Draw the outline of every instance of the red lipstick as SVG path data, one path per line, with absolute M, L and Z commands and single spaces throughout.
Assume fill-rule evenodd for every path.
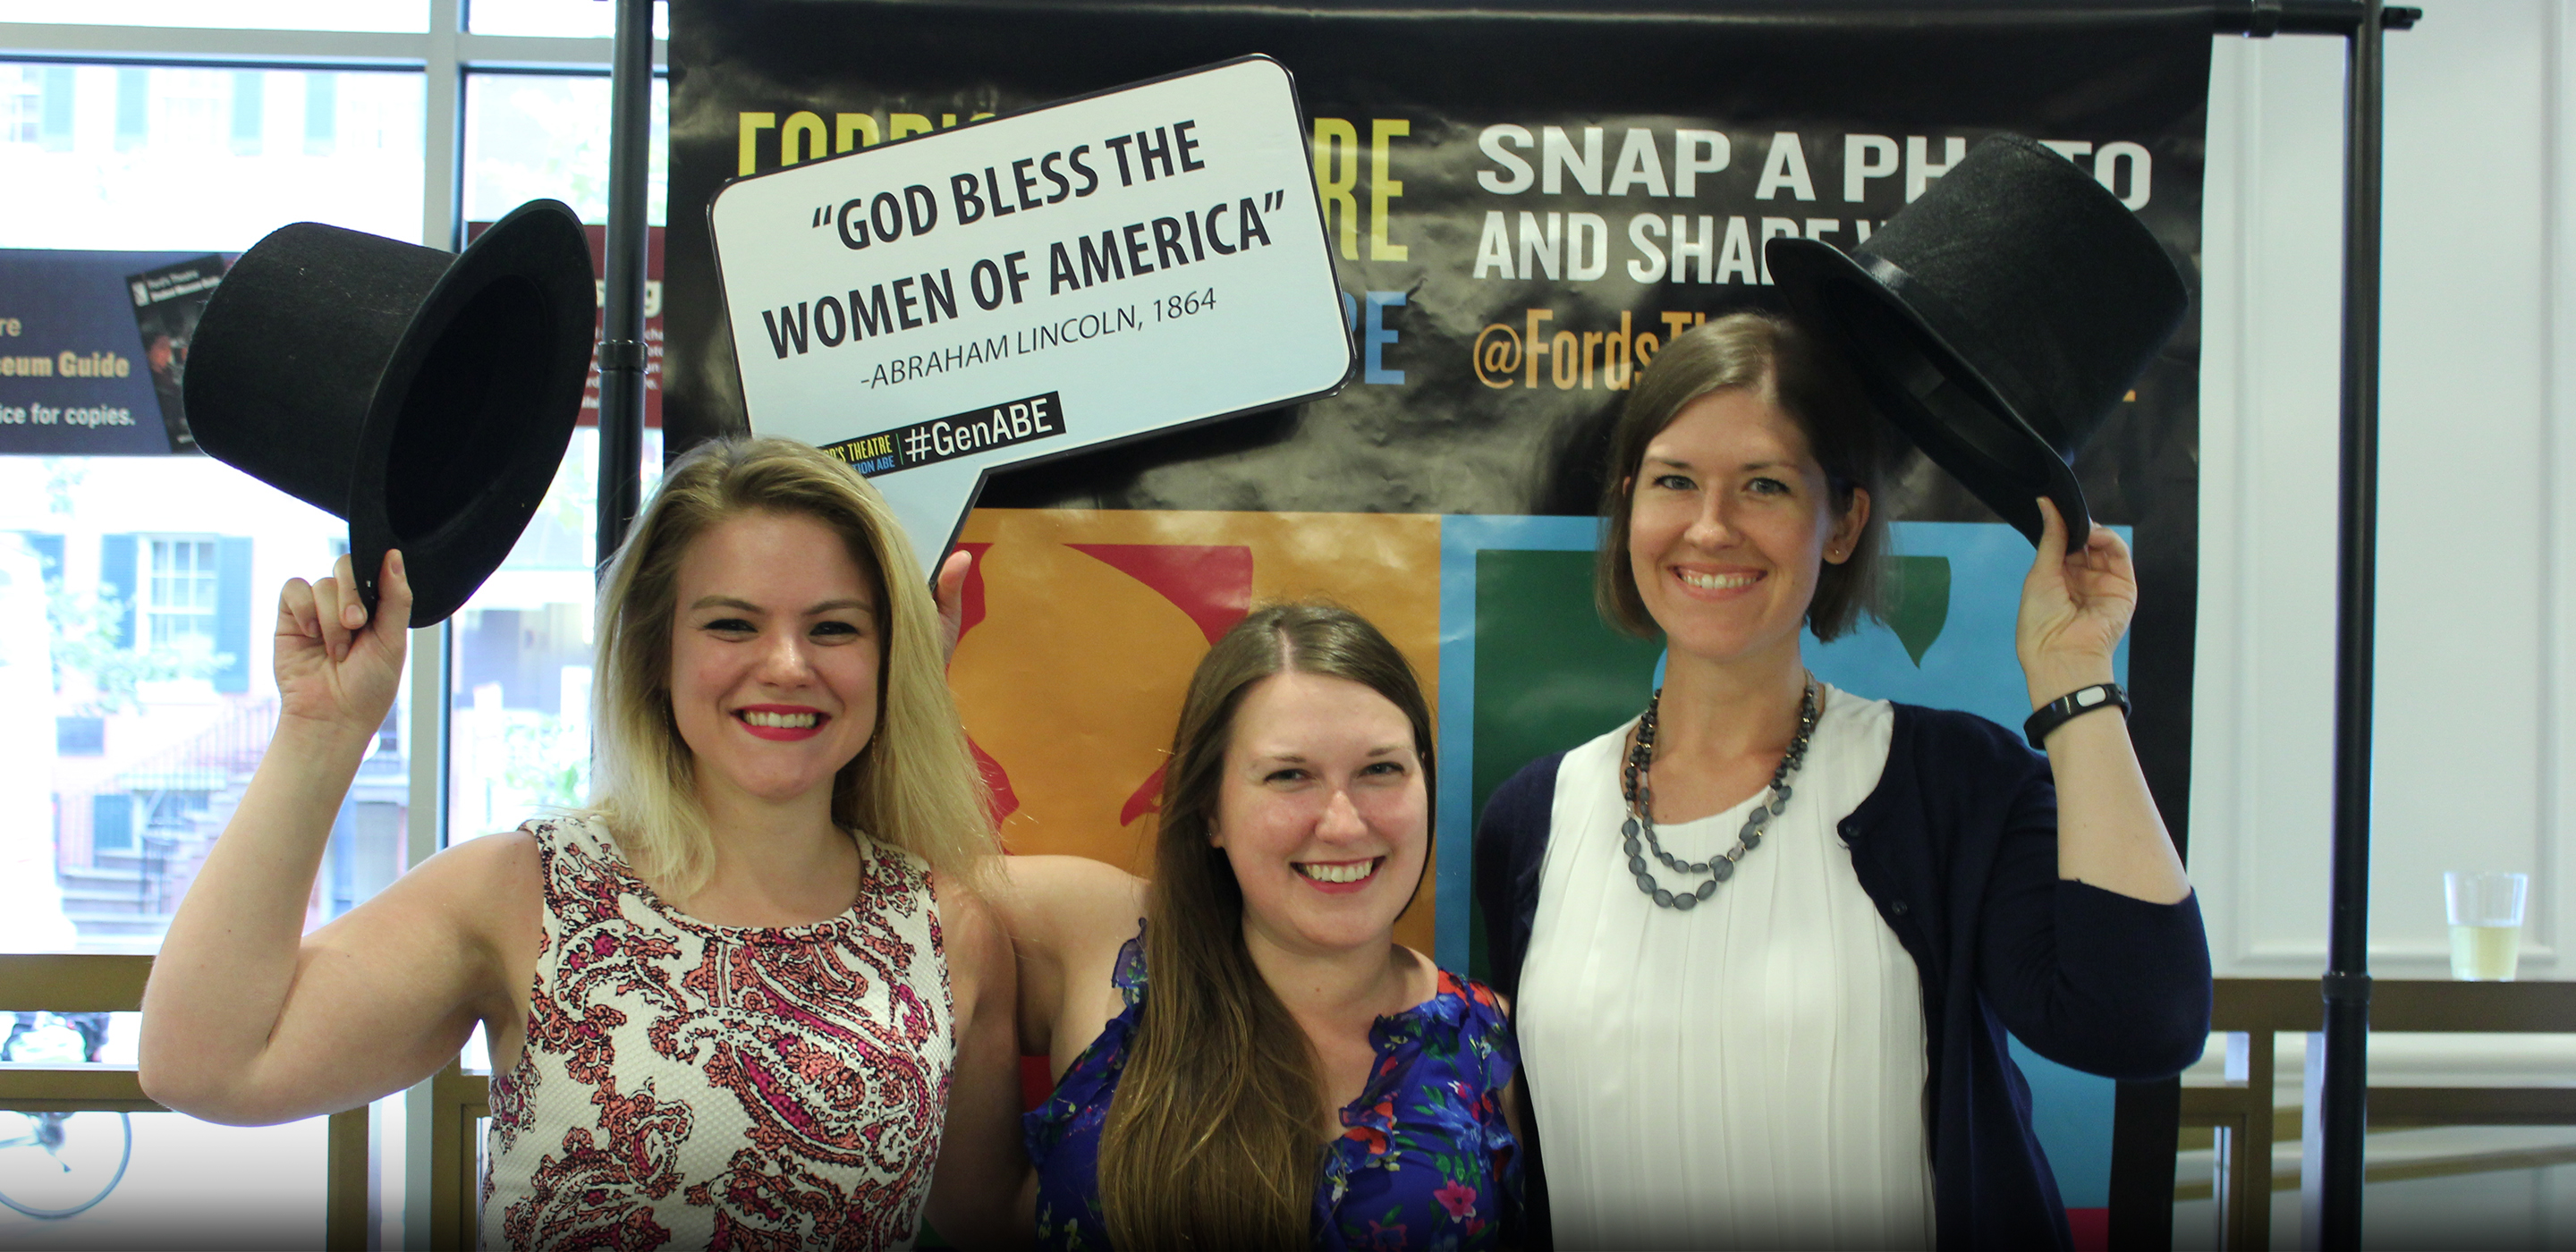
M 764 704 L 737 708 L 731 712 L 738 724 L 755 737 L 773 741 L 798 741 L 815 737 L 830 719 L 829 715 L 808 706 Z

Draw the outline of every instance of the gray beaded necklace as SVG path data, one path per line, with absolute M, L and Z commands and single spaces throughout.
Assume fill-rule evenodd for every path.
M 1798 729 L 1770 780 L 1768 800 L 1753 807 L 1732 849 L 1705 862 L 1684 862 L 1663 849 L 1654 829 L 1650 776 L 1661 692 L 1656 690 L 1640 720 L 1635 741 L 1623 769 L 1622 792 L 1631 813 L 1622 826 L 1624 851 L 1638 887 L 1660 907 L 1686 911 L 1713 896 L 1719 884 L 1731 878 L 1737 861 L 1760 844 L 1765 827 L 1784 811 L 1792 792 L 1789 780 L 1799 769 L 1819 715 L 1818 689 L 1810 674 L 1804 686 Z M 1648 851 L 1668 869 L 1686 875 L 1705 873 L 1712 875 L 1694 890 L 1676 893 L 1659 886 L 1644 855 Z

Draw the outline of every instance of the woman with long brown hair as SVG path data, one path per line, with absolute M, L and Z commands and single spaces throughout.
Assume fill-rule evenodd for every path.
M 1428 868 L 1433 747 L 1431 713 L 1405 659 L 1370 623 L 1339 607 L 1295 603 L 1258 609 L 1215 644 L 1194 673 L 1173 740 L 1150 885 L 1102 863 L 1071 857 L 1010 857 L 1011 888 L 998 897 L 1020 955 L 1022 1051 L 1050 1057 L 1055 1092 L 1025 1123 L 1033 1174 L 1023 1200 L 1043 1246 L 1058 1248 L 1482 1248 L 1510 1241 L 1519 1210 L 1519 1147 L 1504 1110 L 1517 1062 L 1496 997 L 1393 941 L 1392 928 Z

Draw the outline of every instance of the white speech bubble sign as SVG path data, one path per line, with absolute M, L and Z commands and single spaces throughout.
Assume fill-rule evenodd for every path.
M 888 499 L 926 569 L 935 569 L 990 472 L 1183 425 L 1303 401 L 1333 392 L 1353 370 L 1353 352 L 1291 76 L 1279 63 L 1258 55 L 735 181 L 720 189 L 708 212 L 751 427 L 822 446 L 868 475 Z

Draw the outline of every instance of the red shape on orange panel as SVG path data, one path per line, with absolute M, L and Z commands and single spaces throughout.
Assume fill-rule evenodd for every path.
M 988 792 L 993 819 L 997 824 L 1014 812 L 1020 806 L 1006 771 L 1001 764 L 970 738 L 968 745 L 982 780 Z
M 970 564 L 960 591 L 958 636 L 960 640 L 987 616 L 982 565 L 986 551 L 994 545 L 990 542 L 957 544 L 958 549 L 968 553 Z M 1006 769 L 970 738 L 969 748 L 988 793 L 993 819 L 997 824 L 1015 812 L 1019 804 Z
M 2068 1208 L 2067 1213 L 2073 1245 L 2077 1252 L 2106 1252 L 2109 1246 L 2108 1208 Z
M 968 553 L 970 564 L 960 592 L 960 606 L 959 639 L 986 618 L 986 592 L 982 566 L 986 551 L 994 545 L 990 542 L 957 544 L 957 549 Z
M 1134 577 L 1170 600 L 1194 621 L 1211 644 L 1249 613 L 1254 565 L 1250 547 L 1243 545 L 1124 544 L 1067 544 Z
M 1249 613 L 1254 567 L 1251 549 L 1244 545 L 1132 544 L 1070 544 L 1074 548 L 1130 575 L 1163 595 L 1191 618 L 1211 645 Z M 1118 823 L 1123 827 L 1146 813 L 1158 811 L 1165 769 L 1159 766 L 1122 804 Z
M 1054 1084 L 1051 1074 L 1050 1057 L 1023 1055 L 1020 1059 L 1020 1082 L 1023 1111 L 1033 1111 L 1045 1104 L 1052 1095 Z
M 1132 822 L 1145 813 L 1159 811 L 1159 801 L 1166 770 L 1166 766 L 1159 766 L 1125 802 L 1120 810 L 1119 823 L 1122 827 Z

